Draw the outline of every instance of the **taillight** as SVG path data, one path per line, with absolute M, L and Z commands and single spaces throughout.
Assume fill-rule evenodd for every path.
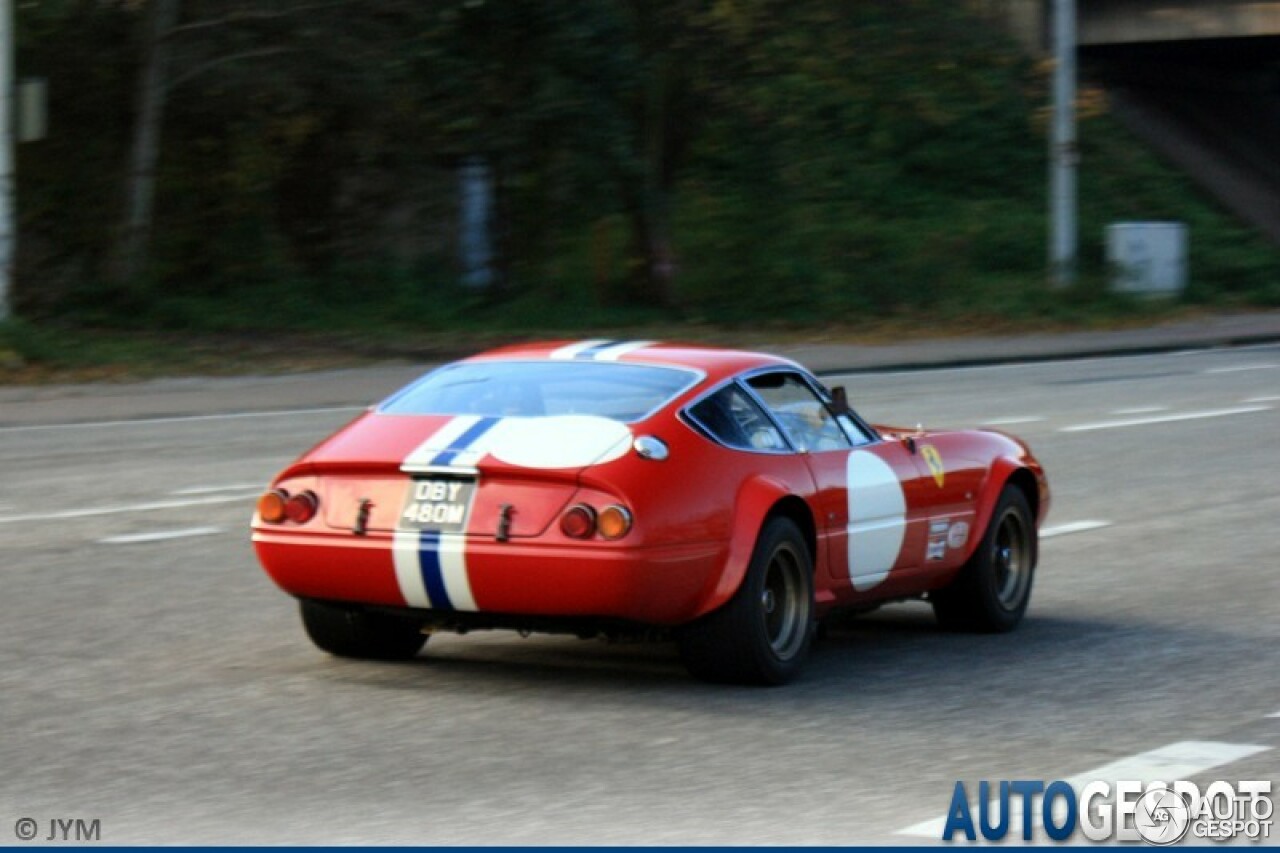
M 560 526 L 563 533 L 570 538 L 583 539 L 591 538 L 596 529 L 596 513 L 592 508 L 584 504 L 576 504 L 568 509 L 561 517 Z
M 289 499 L 288 493 L 281 489 L 273 489 L 263 494 L 258 500 L 257 507 L 258 514 L 264 522 L 275 524 L 282 523 L 286 518 L 286 506 Z
M 285 504 L 284 513 L 288 520 L 299 524 L 308 522 L 315 516 L 318 509 L 318 498 L 314 493 L 308 490 L 290 497 Z
M 606 539 L 615 540 L 627 535 L 632 525 L 632 516 L 629 510 L 619 505 L 611 505 L 602 510 L 599 515 L 597 524 L 600 535 Z

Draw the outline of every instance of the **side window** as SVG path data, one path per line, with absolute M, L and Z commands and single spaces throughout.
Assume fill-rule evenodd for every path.
M 716 440 L 729 447 L 746 450 L 767 451 L 782 451 L 787 449 L 785 441 L 758 405 L 736 385 L 730 385 L 689 408 L 688 413 L 694 421 Z
M 851 448 L 852 443 L 829 409 L 807 384 L 794 374 L 784 373 L 768 373 L 753 377 L 747 382 L 782 426 L 795 446 L 802 451 L 824 451 Z

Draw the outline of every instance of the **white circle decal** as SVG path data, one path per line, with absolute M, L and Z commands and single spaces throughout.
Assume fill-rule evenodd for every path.
M 565 415 L 539 418 L 507 418 L 494 425 L 485 443 L 487 452 L 506 464 L 535 469 L 552 469 L 575 468 L 611 461 L 625 455 L 633 438 L 627 425 L 603 417 L 583 415 Z
M 878 456 L 868 451 L 854 451 L 847 460 L 848 528 L 848 566 L 853 587 L 860 591 L 870 589 L 884 581 L 898 559 L 905 534 L 906 522 L 906 500 L 900 481 L 891 466 Z

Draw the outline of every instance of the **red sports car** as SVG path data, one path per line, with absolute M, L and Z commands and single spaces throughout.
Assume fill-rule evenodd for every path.
M 888 601 L 927 597 L 944 626 L 998 632 L 1015 628 L 1027 607 L 1037 555 L 1037 528 L 1050 506 L 1046 477 L 1025 443 L 990 431 L 928 431 L 871 426 L 849 408 L 843 388 L 830 392 L 798 363 L 765 354 L 672 344 L 594 340 L 524 345 L 495 350 L 435 369 L 345 426 L 284 470 L 260 499 L 252 526 L 256 554 L 275 583 L 300 600 L 303 625 L 316 646 L 336 655 L 388 659 L 413 657 L 432 632 L 495 628 L 576 633 L 581 636 L 673 635 L 691 672 L 715 681 L 782 683 L 796 674 L 807 656 L 816 622 L 835 610 L 869 609 Z

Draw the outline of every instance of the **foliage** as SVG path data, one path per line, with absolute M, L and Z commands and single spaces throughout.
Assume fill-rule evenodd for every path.
M 834 316 L 1070 314 L 1076 305 L 1123 311 L 1092 293 L 1102 276 L 1101 229 L 1116 218 L 1180 219 L 1192 225 L 1193 300 L 1280 303 L 1280 256 L 1138 146 L 1100 108 L 1082 125 L 1085 286 L 1063 298 L 1044 296 L 1045 75 L 965 4 L 938 0 L 791 3 L 780 0 L 378 0 L 183 0 L 164 124 L 151 260 L 145 277 L 109 283 L 105 264 L 118 234 L 137 79 L 147 52 L 144 3 L 134 0 L 41 0 L 21 5 L 19 71 L 51 79 L 51 138 L 20 148 L 19 310 L 27 317 L 137 328 L 324 328 L 374 324 L 427 329 L 472 324 L 477 316 L 512 327 L 565 326 L 567 318 L 675 318 L 724 324 L 825 322 Z M 454 258 L 457 164 L 478 155 L 490 162 L 498 179 L 498 240 L 504 273 L 495 292 L 460 291 Z

